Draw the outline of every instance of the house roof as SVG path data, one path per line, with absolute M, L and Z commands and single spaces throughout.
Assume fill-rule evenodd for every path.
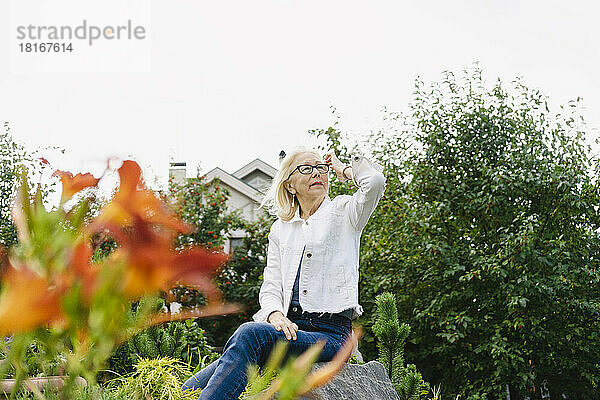
M 261 202 L 262 192 L 251 186 L 245 182 L 235 177 L 221 169 L 217 167 L 205 174 L 205 178 L 207 182 L 211 181 L 215 178 L 219 178 L 222 182 L 234 189 L 245 195 L 251 199 L 257 202 Z
M 233 176 L 239 179 L 242 179 L 248 175 L 256 170 L 259 170 L 267 175 L 272 178 L 274 178 L 277 171 L 275 168 L 260 159 L 257 158 L 252 161 L 236 171 L 231 174 Z
M 204 175 L 206 182 L 209 182 L 216 178 L 220 179 L 225 184 L 244 195 L 255 202 L 260 203 L 264 194 L 262 191 L 242 180 L 252 173 L 257 170 L 274 179 L 277 170 L 265 162 L 257 158 L 236 171 L 232 174 L 230 174 L 218 167 L 212 169 Z M 171 163 L 171 169 L 180 168 L 186 163 Z

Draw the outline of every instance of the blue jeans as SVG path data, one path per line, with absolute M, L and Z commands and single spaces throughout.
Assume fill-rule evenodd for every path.
M 226 343 L 222 356 L 217 360 L 197 373 L 186 381 L 183 386 L 183 390 L 202 388 L 199 400 L 204 399 L 218 400 L 227 399 L 237 399 L 244 389 L 247 383 L 247 364 L 256 364 L 263 368 L 276 342 L 280 340 L 287 340 L 284 333 L 275 329 L 271 324 L 264 322 L 248 322 L 241 325 Z M 287 355 L 298 355 L 320 340 L 327 341 L 318 360 L 322 362 L 331 360 L 338 351 L 351 332 L 351 323 L 350 319 L 342 321 L 338 319 L 304 317 L 287 315 L 290 319 L 298 325 L 297 340 L 288 340 Z

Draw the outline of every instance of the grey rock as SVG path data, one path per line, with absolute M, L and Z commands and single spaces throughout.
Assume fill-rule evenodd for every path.
M 365 364 L 346 364 L 338 374 L 329 382 L 325 385 L 316 389 L 311 392 L 312 397 L 306 396 L 300 398 L 306 400 L 310 399 L 331 400 L 400 400 L 390 380 L 383 365 L 376 361 L 371 361 Z M 319 362 L 313 368 L 313 370 L 325 365 Z

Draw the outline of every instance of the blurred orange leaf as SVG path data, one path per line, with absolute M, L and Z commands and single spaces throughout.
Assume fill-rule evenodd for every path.
M 123 226 L 132 224 L 134 217 L 138 217 L 151 223 L 161 225 L 182 232 L 186 232 L 190 229 L 164 207 L 163 203 L 158 199 L 152 191 L 145 188 L 142 178 L 142 171 L 138 164 L 134 161 L 130 160 L 126 160 L 118 170 L 120 178 L 120 184 L 117 192 L 110 203 L 102 209 L 100 214 L 96 219 L 95 224 L 102 226 L 111 224 Z
M 3 290 L 0 296 L 0 335 L 12 334 L 25 332 L 58 320 L 63 317 L 59 302 L 60 293 L 58 289 L 49 287 L 47 280 L 24 268 L 19 271 L 11 267 L 3 280 Z
M 242 310 L 241 306 L 234 304 L 222 304 L 224 303 L 217 304 L 213 303 L 206 306 L 188 310 L 183 310 L 177 313 L 167 313 L 157 314 L 148 321 L 147 327 L 158 324 L 171 321 L 190 319 L 202 318 L 210 316 L 216 316 L 234 313 L 238 312 Z
M 111 233 L 121 245 L 109 259 L 120 263 L 125 267 L 123 281 L 124 292 L 131 298 L 136 298 L 145 294 L 154 293 L 159 290 L 167 290 L 179 283 L 195 287 L 202 291 L 210 301 L 217 299 L 219 292 L 212 281 L 212 277 L 228 258 L 225 254 L 212 252 L 198 247 L 178 252 L 173 248 L 174 233 L 151 226 L 148 222 L 135 215 L 133 225 L 127 229 L 112 228 Z
M 86 241 L 83 241 L 76 245 L 72 252 L 69 267 L 65 273 L 71 278 L 69 284 L 72 284 L 76 281 L 81 283 L 82 287 L 82 293 L 85 300 L 89 302 L 92 298 L 96 287 L 96 282 L 99 268 L 91 264 L 92 248 L 90 244 Z
M 73 173 L 57 170 L 51 175 L 60 177 L 62 184 L 63 189 L 61 197 L 61 203 L 69 199 L 76 193 L 87 187 L 92 187 L 97 185 L 100 179 L 94 177 L 91 173 L 87 173 L 83 174 L 79 173 L 74 176 L 73 177 Z

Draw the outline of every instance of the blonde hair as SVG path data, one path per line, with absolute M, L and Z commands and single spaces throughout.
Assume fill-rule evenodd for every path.
M 271 213 L 276 215 L 286 222 L 293 218 L 299 205 L 296 198 L 285 186 L 288 177 L 295 167 L 296 161 L 299 156 L 308 153 L 313 154 L 320 158 L 323 158 L 317 151 L 304 147 L 297 147 L 291 153 L 287 154 L 281 162 L 278 170 L 270 186 L 263 199 L 259 208 L 264 208 Z

